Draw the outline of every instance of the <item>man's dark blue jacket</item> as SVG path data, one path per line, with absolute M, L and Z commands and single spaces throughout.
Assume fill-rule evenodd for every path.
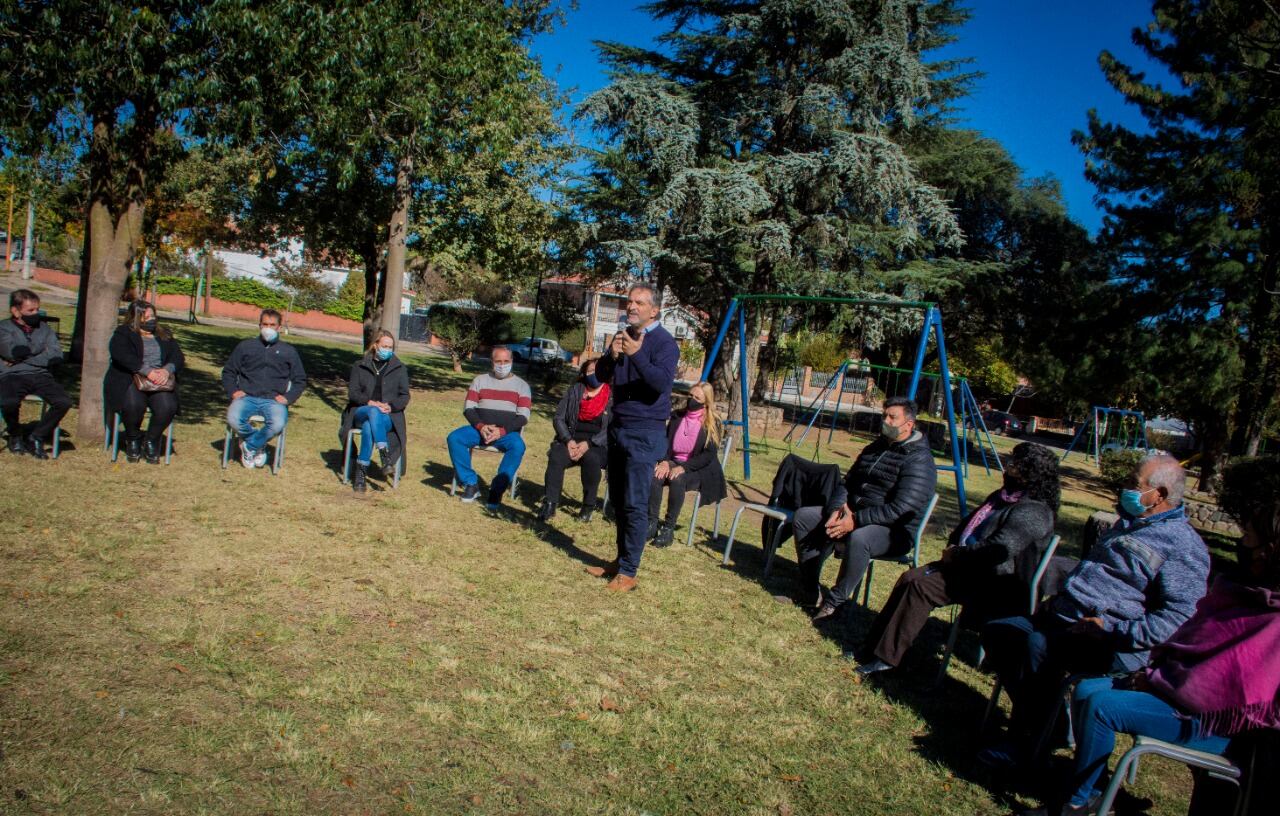
M 641 348 L 632 356 L 622 355 L 616 362 L 609 351 L 597 362 L 596 376 L 602 381 L 611 383 L 614 403 L 612 425 L 621 428 L 664 428 L 671 413 L 671 392 L 679 359 L 679 348 L 673 337 L 660 325 L 655 325 L 645 334 Z
M 279 340 L 269 345 L 257 336 L 243 341 L 235 347 L 222 372 L 221 382 L 229 400 L 237 389 L 253 397 L 270 399 L 283 394 L 291 405 L 302 395 L 307 383 L 306 374 L 299 356 L 294 346 Z

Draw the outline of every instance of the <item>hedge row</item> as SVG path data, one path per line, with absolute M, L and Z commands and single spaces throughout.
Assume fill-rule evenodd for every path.
M 251 278 L 212 278 L 209 283 L 208 295 L 224 301 L 249 304 L 261 308 L 287 309 L 290 304 L 289 295 Z M 358 321 L 363 319 L 363 277 L 352 273 L 336 297 L 325 303 L 322 309 L 324 313 L 339 317 Z M 193 295 L 196 284 L 196 279 L 176 276 L 162 276 L 155 279 L 153 288 L 159 294 Z

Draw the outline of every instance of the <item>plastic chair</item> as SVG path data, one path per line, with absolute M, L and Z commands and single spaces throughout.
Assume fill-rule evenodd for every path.
M 769 542 L 766 542 L 766 561 L 762 576 L 768 577 L 777 551 L 788 532 L 788 525 L 792 524 L 794 517 L 793 511 L 758 503 L 748 503 L 739 507 L 735 514 L 728 540 L 722 558 L 722 566 L 728 566 L 732 547 L 742 515 L 746 511 L 758 512 L 779 522 Z
M 696 528 L 698 515 L 701 504 L 701 497 L 700 492 L 695 491 L 692 511 L 686 543 L 687 546 L 692 546 L 694 533 Z M 733 433 L 725 434 L 722 446 L 720 461 L 723 473 L 731 453 L 734 442 Z M 715 509 L 712 540 L 717 539 L 722 506 L 722 501 L 715 504 Z
M 345 442 L 342 477 L 343 484 L 350 484 L 350 471 L 352 458 L 355 451 L 354 442 L 354 437 L 362 433 L 361 428 L 353 427 L 347 433 Z M 392 485 L 393 489 L 398 488 L 398 484 L 404 468 L 404 458 L 403 453 L 397 460 L 393 468 L 393 474 Z
M 1103 814 L 1109 813 L 1120 789 L 1127 779 L 1130 785 L 1136 780 L 1139 759 L 1145 755 L 1163 756 L 1206 772 L 1210 778 L 1230 782 L 1236 789 L 1235 806 L 1230 813 L 1239 814 L 1247 807 L 1249 796 L 1248 783 L 1252 776 L 1254 752 L 1250 752 L 1249 773 L 1222 755 L 1199 751 L 1138 734 L 1134 745 L 1120 759 L 1109 784 L 1099 804 L 1097 812 Z
M 1034 614 L 1040 603 L 1040 586 L 1043 578 L 1060 543 L 1060 536 L 1056 534 L 1051 537 L 1049 544 L 1038 563 L 1029 588 L 1029 614 Z M 954 650 L 961 624 L 958 604 L 952 607 L 952 623 L 944 651 L 941 665 L 935 680 L 935 684 L 940 684 L 945 675 Z M 980 665 L 984 655 L 980 646 L 978 661 Z
M 476 451 L 483 451 L 497 454 L 502 457 L 503 452 L 498 449 L 488 445 L 481 445 L 472 449 L 473 453 Z M 519 483 L 518 468 L 516 472 L 512 477 L 510 487 L 510 493 L 513 498 L 517 495 L 516 491 Z M 451 497 L 455 495 L 459 487 L 455 473 L 452 478 L 449 494 Z
M 106 436 L 104 440 L 104 448 L 110 452 L 112 463 L 118 460 L 121 419 L 120 412 L 116 411 L 113 415 L 112 422 L 107 428 Z M 165 447 L 164 463 L 168 465 L 171 461 L 173 442 L 173 423 L 171 420 L 164 433 L 166 442 Z
M 60 454 L 60 439 L 63 432 L 60 427 L 54 429 L 53 437 L 50 454 L 52 459 L 57 459 Z M 42 398 L 35 394 L 31 394 L 24 397 L 24 401 L 38 402 L 40 405 L 40 419 L 43 420 L 48 410 L 48 406 Z
M 284 454 L 286 443 L 287 425 L 276 438 L 276 445 L 271 469 L 274 476 L 282 468 L 284 460 Z M 230 460 L 234 432 L 231 427 L 227 426 L 224 439 L 224 447 L 222 455 L 222 468 L 226 469 Z M 256 422 L 265 424 L 266 418 L 258 413 L 250 416 L 248 421 L 252 423 Z
M 868 563 L 867 570 L 863 579 L 863 607 L 869 607 L 869 599 L 875 561 L 879 560 L 906 565 L 910 568 L 916 568 L 919 563 L 919 550 L 924 533 L 939 500 L 939 495 L 934 493 L 927 505 L 924 514 L 914 536 L 912 551 L 900 556 L 891 556 L 883 558 L 872 558 Z

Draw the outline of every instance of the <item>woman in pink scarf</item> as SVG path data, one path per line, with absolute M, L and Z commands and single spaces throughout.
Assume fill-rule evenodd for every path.
M 1273 460 L 1246 460 L 1227 472 L 1221 505 L 1240 520 L 1245 534 L 1240 542 L 1241 574 L 1238 581 L 1221 576 L 1198 605 L 1196 613 L 1163 644 L 1154 650 L 1148 668 L 1120 681 L 1102 677 L 1080 683 L 1076 692 L 1078 734 L 1074 783 L 1076 787 L 1061 814 L 1095 814 L 1100 796 L 1098 782 L 1114 749 L 1116 733 L 1139 734 L 1213 753 L 1223 752 L 1232 736 L 1251 730 L 1280 728 L 1280 463 Z

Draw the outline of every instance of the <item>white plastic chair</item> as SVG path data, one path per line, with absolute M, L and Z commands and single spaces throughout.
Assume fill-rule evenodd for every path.
M 362 433 L 361 429 L 353 426 L 346 435 L 344 451 L 342 478 L 343 484 L 350 484 L 350 471 L 352 458 L 356 450 L 354 438 Z M 397 489 L 404 467 L 404 458 L 403 453 L 395 463 L 393 470 L 392 487 Z
M 934 493 L 927 505 L 924 514 L 916 530 L 911 551 L 900 556 L 890 556 L 882 558 L 873 558 L 869 560 L 866 573 L 863 579 L 863 607 L 869 607 L 869 600 L 874 564 L 878 560 L 906 565 L 909 569 L 918 566 L 920 545 L 927 526 L 939 500 L 939 495 Z
M 1038 562 L 1029 590 L 1029 614 L 1034 614 L 1040 602 L 1040 586 L 1044 575 L 1048 568 L 1061 540 L 1059 535 L 1055 534 L 1051 538 L 1049 544 Z M 947 671 L 955 646 L 960 629 L 960 609 L 958 604 L 952 606 L 952 623 L 938 673 L 935 679 L 935 684 L 941 683 Z M 980 665 L 984 655 L 980 646 L 978 661 Z
M 287 425 L 276 438 L 275 451 L 271 470 L 274 476 L 283 466 L 286 441 Z M 226 469 L 230 461 L 234 431 L 228 424 L 224 439 L 224 447 L 222 455 L 222 468 Z M 252 423 L 256 422 L 265 424 L 266 418 L 258 413 L 250 416 L 248 421 Z
M 1223 755 L 1194 750 L 1146 736 L 1137 735 L 1133 746 L 1120 759 L 1109 784 L 1099 804 L 1097 812 L 1101 814 L 1109 813 L 1120 789 L 1127 779 L 1129 785 L 1136 780 L 1139 759 L 1145 755 L 1162 756 L 1205 771 L 1211 778 L 1229 782 L 1236 787 L 1235 806 L 1230 813 L 1239 814 L 1245 810 L 1249 801 L 1248 780 L 1244 770 Z M 1248 776 L 1252 776 L 1252 767 Z
M 482 451 L 496 454 L 502 457 L 503 451 L 488 445 L 483 445 L 472 448 L 473 453 L 476 451 Z M 517 494 L 517 487 L 519 483 L 518 470 L 512 477 L 510 487 L 510 494 L 514 499 Z M 459 486 L 455 472 L 451 480 L 451 485 L 449 495 L 454 496 L 457 492 Z

